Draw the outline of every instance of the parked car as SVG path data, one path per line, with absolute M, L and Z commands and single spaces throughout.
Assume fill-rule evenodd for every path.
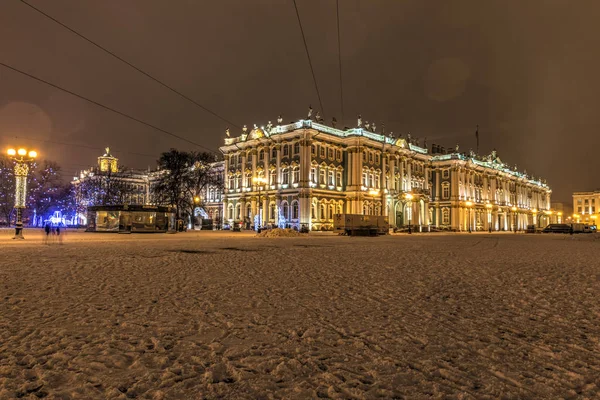
M 544 233 L 570 233 L 571 231 L 571 225 L 567 224 L 549 224 L 549 225 L 545 227 L 542 231 Z

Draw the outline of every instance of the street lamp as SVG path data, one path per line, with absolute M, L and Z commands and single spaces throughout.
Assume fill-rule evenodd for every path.
M 488 230 L 490 234 L 492 231 L 492 209 L 493 205 L 488 201 L 486 204 L 486 207 L 488 211 Z
M 408 234 L 411 234 L 411 228 L 412 208 L 412 200 L 414 196 L 410 193 L 406 193 L 405 196 L 404 196 L 407 201 L 408 205 L 408 230 Z
M 261 230 L 260 227 L 262 224 L 262 210 L 261 193 L 262 187 L 267 181 L 266 179 L 260 176 L 253 178 L 253 183 L 258 186 L 258 196 L 259 208 L 258 206 L 259 212 L 259 218 L 257 230 L 260 233 Z
M 471 220 L 471 212 L 473 204 L 471 201 L 468 201 L 465 203 L 468 208 L 468 232 L 471 233 L 472 233 Z
M 14 171 L 15 179 L 15 204 L 16 214 L 15 235 L 12 239 L 24 239 L 23 234 L 22 212 L 26 205 L 27 176 L 29 171 L 29 164 L 33 162 L 37 156 L 37 152 L 33 150 L 28 151 L 27 149 L 21 148 L 17 150 L 12 148 L 7 150 L 7 154 L 11 159 L 15 161 Z
M 517 213 L 517 207 L 513 206 L 511 209 L 513 213 L 513 229 L 516 234 L 517 231 L 517 216 L 516 211 Z

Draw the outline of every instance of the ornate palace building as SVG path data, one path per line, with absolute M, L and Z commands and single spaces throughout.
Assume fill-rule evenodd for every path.
M 401 227 L 411 225 L 422 231 L 434 228 L 458 230 L 500 230 L 523 229 L 528 225 L 544 226 L 553 219 L 550 203 L 551 190 L 546 183 L 510 168 L 499 159 L 495 152 L 486 157 L 444 151 L 433 154 L 410 139 L 397 139 L 359 128 L 340 130 L 307 119 L 295 123 L 245 131 L 238 137 L 227 137 L 221 150 L 224 155 L 225 188 L 223 195 L 223 209 L 225 220 L 231 223 L 252 221 L 254 225 L 305 226 L 312 230 L 327 230 L 332 229 L 334 214 L 341 213 L 389 216 L 390 226 Z

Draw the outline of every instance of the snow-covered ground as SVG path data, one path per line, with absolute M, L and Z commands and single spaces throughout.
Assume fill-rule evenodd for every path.
M 597 398 L 600 392 L 600 242 L 595 235 L 433 234 L 359 238 L 319 235 L 297 238 L 257 238 L 247 233 L 195 232 L 172 235 L 123 235 L 68 232 L 63 244 L 42 245 L 40 231 L 26 231 L 26 241 L 10 241 L 12 231 L 2 230 L 0 236 L 0 398 L 96 399 L 115 398 L 181 399 L 220 398 L 243 399 L 378 398 L 463 398 L 494 399 Z

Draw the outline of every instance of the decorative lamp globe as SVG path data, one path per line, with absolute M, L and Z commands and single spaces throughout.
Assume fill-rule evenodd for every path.
M 21 156 L 25 156 L 27 154 L 27 150 L 22 148 L 21 148 L 16 152 Z
M 12 148 L 11 148 L 7 150 L 7 154 L 10 156 L 12 156 L 16 155 L 16 150 Z
M 29 151 L 28 156 L 31 158 L 36 158 L 37 156 L 37 152 L 32 150 L 33 151 Z

